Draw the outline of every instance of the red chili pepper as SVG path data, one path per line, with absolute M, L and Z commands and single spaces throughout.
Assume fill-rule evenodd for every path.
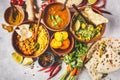
M 105 13 L 111 15 L 113 14 L 109 12 L 96 7 L 93 7 L 92 5 L 93 10 L 95 8 L 96 9 L 102 13 Z
M 20 6 L 22 6 L 26 3 L 22 0 L 18 0 L 18 5 Z
M 17 4 L 17 0 L 11 0 L 10 2 L 15 5 Z
M 92 6 L 98 5 L 99 4 L 101 0 L 97 0 Z
M 45 71 L 45 73 L 50 72 L 53 68 L 55 66 L 51 66 L 48 70 Z
M 100 6 L 94 5 L 92 6 L 100 9 L 101 8 L 105 8 L 106 4 L 107 1 L 105 0 L 103 0 L 103 4 Z
M 82 7 L 86 5 L 87 4 L 87 0 L 83 0 L 83 2 L 78 6 L 81 7 Z
M 38 70 L 38 72 L 48 69 L 46 68 L 41 68 L 43 69 Z
M 111 15 L 113 14 L 109 12 L 101 9 L 99 9 L 100 12 L 105 13 Z
M 55 0 L 48 0 L 48 4 L 49 4 L 53 2 L 55 2 Z
M 44 10 L 47 5 L 48 4 L 42 4 L 42 9 Z
M 51 76 L 55 69 L 58 65 L 57 63 L 56 66 L 55 64 L 51 71 L 49 76 Z
M 61 69 L 62 68 L 61 65 L 58 65 L 55 69 L 51 75 L 47 80 L 48 80 L 54 77 Z

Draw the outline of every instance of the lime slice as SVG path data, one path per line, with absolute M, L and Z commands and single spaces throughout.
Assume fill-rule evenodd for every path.
M 13 59 L 18 63 L 20 64 L 23 60 L 23 57 L 19 54 L 15 52 L 13 52 L 12 55 Z
M 33 59 L 31 58 L 24 58 L 23 63 L 22 61 L 22 65 L 26 66 L 32 64 L 33 63 Z
M 88 0 L 89 5 L 90 4 L 94 4 L 97 0 Z

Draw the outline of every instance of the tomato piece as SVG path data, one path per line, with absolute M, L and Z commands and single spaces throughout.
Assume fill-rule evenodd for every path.
M 11 0 L 10 2 L 15 5 L 17 4 L 17 0 Z
M 18 5 L 23 6 L 25 3 L 23 0 L 18 0 Z
M 47 5 L 48 4 L 43 4 L 42 7 L 43 11 Z

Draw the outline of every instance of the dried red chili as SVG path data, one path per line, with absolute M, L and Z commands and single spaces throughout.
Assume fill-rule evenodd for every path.
M 113 14 L 109 12 L 100 8 L 94 7 L 92 6 L 93 9 L 96 9 L 102 13 L 105 13 L 111 15 Z
M 18 2 L 17 2 L 19 6 L 22 6 L 26 3 L 22 0 L 18 0 Z
M 49 76 L 51 76 L 55 69 L 58 65 L 57 63 L 55 66 L 54 64 L 54 68 L 53 66 Z
M 97 0 L 92 6 L 98 5 L 99 4 L 101 0 Z
M 52 70 L 54 66 L 52 66 L 47 70 L 45 71 L 46 73 L 51 71 Z
M 93 5 L 92 7 L 100 9 L 101 8 L 105 8 L 106 4 L 107 1 L 105 0 L 103 0 L 103 4 L 99 6 L 97 5 Z
M 101 9 L 99 9 L 100 12 L 105 13 L 111 15 L 113 14 L 109 12 Z
M 38 70 L 38 72 L 48 69 L 46 68 L 41 68 L 43 69 Z
M 17 4 L 17 0 L 10 0 L 10 2 L 11 4 L 16 5 Z
M 61 65 L 58 65 L 55 69 L 47 80 L 48 80 L 54 77 L 61 69 L 62 68 Z
M 83 0 L 81 4 L 80 3 L 79 7 L 82 7 L 86 5 L 87 4 L 87 0 Z

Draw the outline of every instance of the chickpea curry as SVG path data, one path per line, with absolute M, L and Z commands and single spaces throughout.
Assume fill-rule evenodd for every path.
M 29 31 L 33 33 L 32 34 L 31 37 L 28 38 L 24 40 L 21 40 L 21 36 L 17 34 L 16 38 L 15 41 L 16 39 L 15 43 L 19 50 L 25 55 L 30 55 L 28 56 L 34 55 L 38 55 L 42 53 L 45 49 L 48 43 L 48 34 L 45 29 L 44 29 L 42 25 L 41 24 L 38 30 L 38 33 L 37 42 L 34 41 L 35 33 L 35 27 L 38 25 L 34 24 L 30 24 Z M 28 23 L 27 25 L 29 25 Z

